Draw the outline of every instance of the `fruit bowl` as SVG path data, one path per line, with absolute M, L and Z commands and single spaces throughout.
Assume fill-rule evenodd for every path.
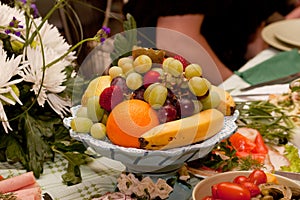
M 186 161 L 191 161 L 203 157 L 209 153 L 217 143 L 231 135 L 236 130 L 237 126 L 235 122 L 239 114 L 237 110 L 232 116 L 226 116 L 224 119 L 224 126 L 221 131 L 212 137 L 202 142 L 181 147 L 164 150 L 147 150 L 134 148 L 122 147 L 111 143 L 108 139 L 104 140 L 95 139 L 89 133 L 77 133 L 70 129 L 70 133 L 71 137 L 84 143 L 87 147 L 91 147 L 93 150 L 101 155 L 120 162 L 125 165 L 128 172 L 139 173 L 149 173 L 153 174 L 158 173 L 170 173 L 175 171 L 181 167 Z M 69 129 L 72 117 L 64 118 L 64 123 Z M 80 106 L 76 106 L 71 109 L 73 116 Z
M 252 172 L 250 171 L 229 171 L 231 172 L 226 172 L 215 175 L 204 179 L 198 183 L 196 185 L 193 190 L 192 195 L 193 200 L 201 200 L 205 197 L 207 196 L 211 196 L 211 186 L 218 183 L 225 182 L 232 182 L 236 176 L 247 176 Z M 279 184 L 286 186 L 300 188 L 299 184 L 292 180 L 279 175 L 274 174 Z
M 140 173 L 163 173 L 174 172 L 186 162 L 203 157 L 209 153 L 217 143 L 231 135 L 237 127 L 235 121 L 239 115 L 237 110 L 234 114 L 235 105 L 228 92 L 216 86 L 215 83 L 219 83 L 220 74 L 215 64 L 204 49 L 194 40 L 176 32 L 168 30 L 151 30 L 147 29 L 128 31 L 109 39 L 104 43 L 98 46 L 88 55 L 78 71 L 78 86 L 73 89 L 73 98 L 72 117 L 64 119 L 65 124 L 70 130 L 70 136 L 80 141 L 100 155 L 122 162 L 129 172 Z M 183 44 L 193 47 L 193 51 L 187 52 L 177 51 L 170 46 L 130 46 L 127 40 L 136 35 L 136 31 L 163 34 L 175 34 Z M 87 88 L 84 88 L 81 82 L 88 82 Z M 83 89 L 83 95 L 79 92 Z

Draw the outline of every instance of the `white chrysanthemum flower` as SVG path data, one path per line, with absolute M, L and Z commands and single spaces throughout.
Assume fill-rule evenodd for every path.
M 3 103 L 8 104 L 14 105 L 17 102 L 22 105 L 22 103 L 19 99 L 17 94 L 15 93 L 11 87 L 11 86 L 16 84 L 22 82 L 23 79 L 17 79 L 11 80 L 12 78 L 13 77 L 19 73 L 19 64 L 21 60 L 22 56 L 19 56 L 15 58 L 8 59 L 7 56 L 6 52 L 1 47 L 0 50 L 0 74 L 2 74 L 0 77 L 0 119 L 5 130 L 5 132 L 8 132 L 8 129 L 12 130 L 10 126 L 5 112 L 4 109 Z M 5 94 L 10 94 L 10 95 L 13 99 L 8 98 Z
M 64 55 L 70 48 L 71 46 L 66 42 L 64 38 L 60 33 L 56 26 L 53 25 L 48 23 L 48 21 L 46 21 L 43 25 L 39 31 L 39 35 L 36 36 L 34 42 L 38 45 L 43 45 L 44 48 L 50 48 L 52 49 L 60 56 Z M 40 24 L 41 24 L 42 20 L 41 18 L 38 18 L 34 19 L 35 26 L 32 26 L 31 33 L 33 33 Z M 75 54 L 75 52 L 71 52 L 66 58 L 70 62 L 76 59 Z
M 19 22 L 20 20 L 19 25 L 23 25 L 21 26 L 25 27 L 25 19 L 24 12 L 21 10 L 14 8 L 10 7 L 5 4 L 0 3 L 0 26 L 5 26 L 3 27 L 9 26 L 9 23 L 13 20 L 11 19 L 16 18 Z M 5 31 L 6 30 L 0 29 L 0 32 L 4 33 Z
M 38 95 L 37 100 L 39 105 L 43 107 L 47 100 L 49 104 L 54 110 L 57 113 L 62 117 L 65 112 L 71 104 L 71 103 L 60 98 L 55 96 L 65 90 L 66 86 L 62 85 L 64 81 L 66 81 L 67 76 L 64 70 L 70 63 L 68 60 L 62 59 L 56 63 L 46 68 L 43 73 L 43 57 L 45 60 L 45 66 L 55 60 L 59 57 L 56 52 L 49 48 L 44 48 L 44 56 L 41 52 L 41 48 L 38 46 L 35 48 L 30 48 L 26 49 L 26 54 L 27 60 L 23 64 L 24 68 L 20 74 L 24 79 L 24 81 L 33 83 L 32 91 L 37 95 Z

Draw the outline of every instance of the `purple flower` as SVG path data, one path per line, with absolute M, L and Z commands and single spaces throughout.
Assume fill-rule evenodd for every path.
M 109 35 L 111 30 L 109 29 L 111 28 L 103 26 L 102 29 L 107 35 Z
M 39 17 L 39 14 L 36 4 L 31 4 L 31 8 L 33 15 L 34 19 L 35 18 Z
M 97 37 L 98 36 L 101 43 L 103 43 L 110 33 L 110 28 L 108 27 L 103 26 L 97 33 Z
M 11 30 L 7 29 L 5 31 L 6 35 L 7 34 L 11 33 Z
M 21 32 L 17 31 L 15 31 L 14 34 L 19 37 L 21 36 Z

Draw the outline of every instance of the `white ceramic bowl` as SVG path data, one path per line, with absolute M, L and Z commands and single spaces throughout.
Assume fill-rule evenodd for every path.
M 211 186 L 218 183 L 226 181 L 228 181 L 232 182 L 235 177 L 240 176 L 242 175 L 247 176 L 252 172 L 250 171 L 231 171 L 229 172 L 221 173 L 204 179 L 198 183 L 196 185 L 193 190 L 192 194 L 193 200 L 201 200 L 206 196 L 211 196 Z M 294 181 L 290 179 L 283 177 L 284 176 L 275 175 L 277 179 L 280 184 L 292 187 L 300 187 L 300 185 L 298 184 Z
M 93 150 L 101 155 L 121 162 L 126 166 L 127 171 L 131 172 L 140 173 L 168 173 L 176 170 L 182 166 L 186 161 L 191 161 L 203 157 L 209 153 L 217 143 L 226 138 L 230 136 L 237 128 L 235 121 L 238 116 L 238 111 L 236 111 L 233 116 L 226 116 L 223 129 L 218 133 L 212 137 L 200 143 L 195 144 L 166 150 L 148 150 L 133 148 L 122 147 L 117 145 L 112 144 L 109 140 L 101 140 L 93 138 L 90 134 L 77 133 L 70 129 L 70 133 L 71 137 L 83 142 L 87 147 L 91 147 Z M 69 128 L 72 117 L 64 119 L 64 124 Z M 79 107 L 78 106 L 71 109 L 72 113 L 76 113 L 76 111 Z

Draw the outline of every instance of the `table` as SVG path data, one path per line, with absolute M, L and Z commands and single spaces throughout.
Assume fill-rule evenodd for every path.
M 82 179 L 82 183 L 72 186 L 67 186 L 62 183 L 61 175 L 65 173 L 65 169 L 67 165 L 66 161 L 58 156 L 57 155 L 54 162 L 50 162 L 45 164 L 43 173 L 37 181 L 41 186 L 44 192 L 48 192 L 54 199 L 61 200 L 88 200 L 92 194 L 93 195 L 110 191 L 114 191 L 116 180 L 125 168 L 120 162 L 103 157 L 96 158 L 92 163 L 81 167 Z M 240 70 L 245 70 L 275 55 L 280 51 L 271 48 L 263 51 L 243 66 Z M 240 89 L 249 85 L 236 75 L 233 75 L 223 83 L 220 86 L 232 92 L 232 94 Z M 18 174 L 26 172 L 21 169 L 14 169 L 4 163 L 0 163 L 0 173 L 4 176 L 11 174 L 17 175 Z M 191 185 L 194 185 L 201 180 L 195 177 L 190 180 Z

